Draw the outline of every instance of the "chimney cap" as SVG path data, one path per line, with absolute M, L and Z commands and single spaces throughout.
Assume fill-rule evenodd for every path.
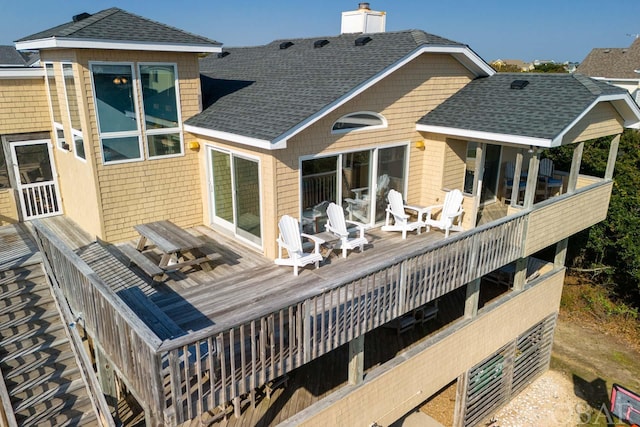
M 367 2 L 361 2 L 360 4 L 359 2 L 358 8 L 359 10 L 363 9 L 368 10 L 370 9 L 370 4 Z

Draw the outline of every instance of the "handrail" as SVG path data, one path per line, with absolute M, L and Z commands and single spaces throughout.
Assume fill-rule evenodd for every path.
M 128 387 L 144 400 L 150 407 L 153 418 L 164 410 L 164 393 L 161 381 L 162 364 L 157 349 L 162 342 L 157 336 L 102 280 L 82 259 L 65 245 L 45 224 L 35 219 L 32 223 L 34 229 L 35 239 L 43 255 L 43 261 L 48 275 L 59 283 L 63 294 L 73 313 L 78 314 L 82 311 L 85 328 L 110 352 L 105 356 L 121 372 Z
M 102 426 L 109 427 L 115 427 L 115 423 L 111 414 L 105 398 L 95 373 L 91 367 L 92 365 L 86 354 L 82 340 L 75 326 L 76 322 L 57 282 L 55 282 L 55 278 L 48 277 L 50 286 L 54 300 L 64 324 L 65 329 L 71 339 L 70 341 L 74 350 L 74 355 L 79 366 L 82 378 L 89 392 L 89 396 L 95 413 Z
M 10 397 L 4 381 L 4 376 L 0 367 L 0 400 L 2 401 L 2 405 L 0 415 L 0 426 L 4 426 L 6 421 L 8 427 L 18 427 L 13 408 L 10 401 Z

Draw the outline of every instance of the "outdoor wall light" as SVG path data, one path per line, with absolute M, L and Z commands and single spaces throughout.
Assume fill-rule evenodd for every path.
M 424 140 L 420 140 L 415 143 L 415 147 L 420 150 L 424 150 L 425 148 L 425 144 Z
M 197 141 L 192 141 L 188 143 L 188 145 L 189 149 L 194 150 L 199 150 L 200 146 L 199 142 Z

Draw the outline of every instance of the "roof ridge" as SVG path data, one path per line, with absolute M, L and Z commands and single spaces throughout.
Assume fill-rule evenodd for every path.
M 603 91 L 597 84 L 594 80 L 582 74 L 578 73 L 573 73 L 572 76 L 594 95 L 601 95 Z
M 60 32 L 59 37 L 66 37 L 71 35 L 89 26 L 118 12 L 123 10 L 115 7 L 111 7 L 113 8 L 106 9 L 93 14 L 86 18 L 74 23 L 69 27 L 65 29 Z

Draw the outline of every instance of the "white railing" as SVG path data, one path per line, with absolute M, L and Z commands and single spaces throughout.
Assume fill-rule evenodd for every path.
M 20 197 L 22 202 L 23 218 L 27 220 L 46 217 L 60 214 L 62 211 L 59 195 L 56 187 L 55 182 L 49 181 L 47 182 L 39 182 L 21 185 Z

